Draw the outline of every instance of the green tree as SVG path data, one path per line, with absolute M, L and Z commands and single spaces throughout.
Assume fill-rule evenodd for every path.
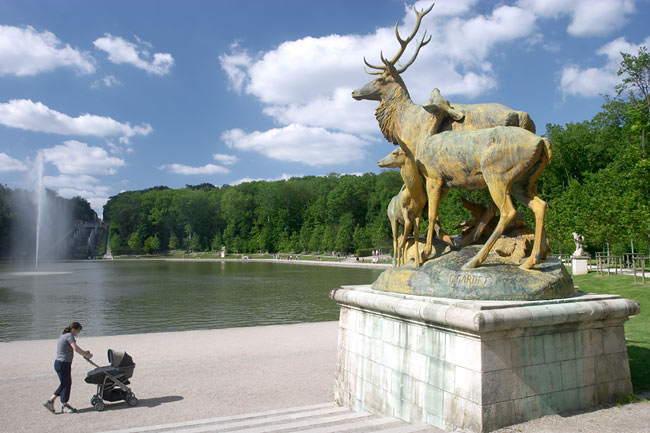
M 178 249 L 180 246 L 180 242 L 178 238 L 175 234 L 172 234 L 170 237 L 168 247 L 170 248 L 168 249 L 174 250 Z
M 146 253 L 151 254 L 160 251 L 160 244 L 161 246 L 160 240 L 157 235 L 155 235 L 147 238 L 144 242 L 144 249 Z
M 109 245 L 113 254 L 119 254 L 122 248 L 122 245 L 120 241 L 120 237 L 117 232 L 112 232 L 109 237 Z
M 618 76 L 623 76 L 622 83 L 615 87 L 619 96 L 623 93 L 629 94 L 630 98 L 638 110 L 645 113 L 644 120 L 637 126 L 641 129 L 642 137 L 641 141 L 642 149 L 642 154 L 645 155 L 646 131 L 648 127 L 650 118 L 650 55 L 647 50 L 647 46 L 640 47 L 636 56 L 628 53 L 621 52 L 622 60 L 618 72 Z
M 129 236 L 128 241 L 128 245 L 132 252 L 138 252 L 142 250 L 142 242 L 141 237 L 138 231 L 135 231 Z
M 339 223 L 338 230 L 335 241 L 334 248 L 337 251 L 344 252 L 348 252 L 353 251 L 355 246 L 353 237 L 354 233 L 354 220 L 352 214 L 348 213 L 341 217 Z
M 221 249 L 222 243 L 221 237 L 218 232 L 213 238 L 210 246 L 211 246 L 212 251 L 217 251 Z
M 193 233 L 191 236 L 190 243 L 190 251 L 195 252 L 200 251 L 203 249 L 202 248 L 199 235 L 197 233 Z

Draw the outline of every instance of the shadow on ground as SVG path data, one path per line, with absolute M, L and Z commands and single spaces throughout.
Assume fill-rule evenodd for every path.
M 183 396 L 177 396 L 173 395 L 171 396 L 157 397 L 141 399 L 138 400 L 138 407 L 155 407 L 165 403 L 169 403 L 178 401 L 183 400 Z M 112 403 L 110 402 L 106 402 L 106 411 L 111 410 L 118 410 L 129 409 L 131 408 L 124 400 L 119 402 Z M 82 413 L 93 412 L 95 411 L 93 407 L 86 407 L 88 408 L 79 409 L 77 413 Z
M 628 340 L 627 343 L 627 347 L 631 376 L 634 392 L 637 394 L 650 391 L 650 349 L 643 347 L 649 343 L 647 342 Z

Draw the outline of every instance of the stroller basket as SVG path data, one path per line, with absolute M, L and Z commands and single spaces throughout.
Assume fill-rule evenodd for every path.
M 127 385 L 130 383 L 128 379 L 132 378 L 135 367 L 132 357 L 123 351 L 114 351 L 110 348 L 107 354 L 110 365 L 106 366 L 99 366 L 89 359 L 85 358 L 89 363 L 93 364 L 96 368 L 88 372 L 84 382 L 97 385 L 97 391 L 91 400 L 91 404 L 96 410 L 101 411 L 105 408 L 104 400 L 113 402 L 124 400 L 131 406 L 137 405 L 138 400 Z

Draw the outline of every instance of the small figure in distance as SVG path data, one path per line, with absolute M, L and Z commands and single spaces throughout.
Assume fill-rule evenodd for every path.
M 54 368 L 61 383 L 49 400 L 44 403 L 44 407 L 55 414 L 54 403 L 59 396 L 63 405 L 61 413 L 75 413 L 77 410 L 68 404 L 72 382 L 71 373 L 71 365 L 75 351 L 84 357 L 89 359 L 92 358 L 92 352 L 84 350 L 76 344 L 76 338 L 82 330 L 82 325 L 78 322 L 72 322 L 69 326 L 64 329 L 57 343 L 57 356 L 54 364 Z

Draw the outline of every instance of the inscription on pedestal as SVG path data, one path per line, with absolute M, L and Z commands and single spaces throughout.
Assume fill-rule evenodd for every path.
M 477 274 L 471 273 L 456 273 L 454 274 L 450 274 L 449 279 L 449 284 L 453 286 L 457 286 L 461 285 L 473 287 L 478 286 L 486 286 L 492 283 L 492 279 L 484 275 Z

